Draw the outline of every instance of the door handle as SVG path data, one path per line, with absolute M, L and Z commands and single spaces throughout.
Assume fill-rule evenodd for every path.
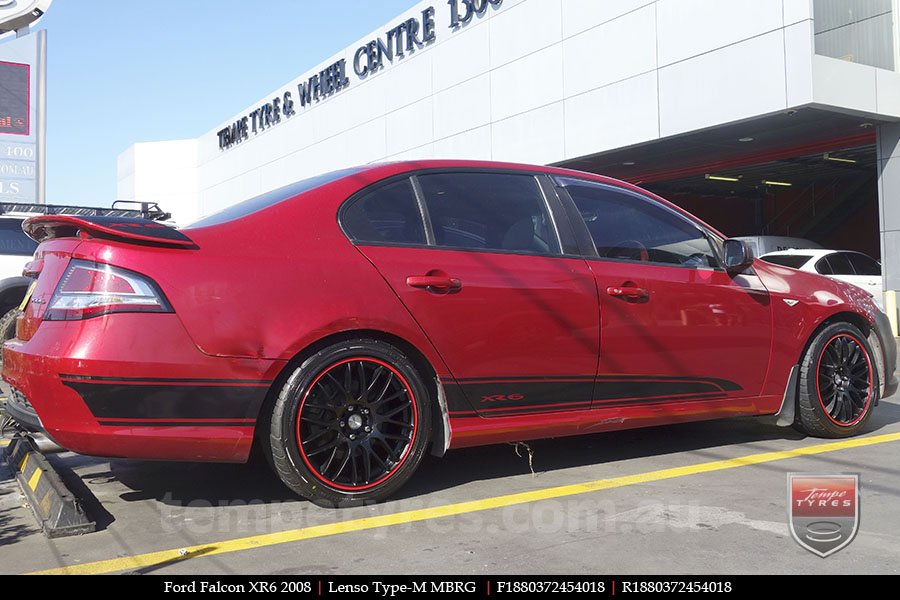
M 450 277 L 445 275 L 427 275 L 423 276 L 411 276 L 407 277 L 406 282 L 408 286 L 416 288 L 423 288 L 435 293 L 456 293 L 462 289 L 462 283 L 459 279 Z
M 645 300 L 649 298 L 649 293 L 646 289 L 634 286 L 623 285 L 621 286 L 613 286 L 607 287 L 607 292 L 610 296 L 622 298 L 628 300 Z

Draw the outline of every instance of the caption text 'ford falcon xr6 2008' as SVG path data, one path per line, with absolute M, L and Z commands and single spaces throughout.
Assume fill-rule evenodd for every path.
M 776 415 L 816 436 L 847 437 L 862 430 L 879 398 L 894 392 L 895 343 L 886 319 L 866 292 L 840 281 L 754 260 L 743 241 L 728 240 L 684 211 L 635 186 L 596 175 L 552 168 L 483 162 L 431 161 L 366 166 L 318 176 L 241 203 L 178 231 L 148 220 L 43 215 L 26 221 L 25 230 L 41 244 L 27 271 L 36 279 L 13 339 L 3 347 L 3 376 L 14 394 L 32 405 L 48 434 L 67 449 L 96 456 L 245 462 L 255 442 L 263 448 L 286 486 L 322 505 L 342 505 L 389 497 L 413 474 L 427 450 L 439 455 L 451 448 L 743 415 Z

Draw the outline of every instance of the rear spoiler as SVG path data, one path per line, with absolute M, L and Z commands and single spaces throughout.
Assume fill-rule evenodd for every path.
M 174 228 L 148 219 L 107 216 L 42 215 L 27 219 L 22 226 L 25 233 L 37 242 L 64 237 L 77 237 L 85 234 L 93 237 L 111 239 L 126 242 L 168 247 L 189 248 L 197 248 L 196 244 L 182 232 Z

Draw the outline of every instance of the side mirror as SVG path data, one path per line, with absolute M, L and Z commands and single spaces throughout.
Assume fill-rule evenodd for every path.
M 724 265 L 727 272 L 732 273 L 737 273 L 742 271 L 751 265 L 754 257 L 752 251 L 749 246 L 745 241 L 734 239 L 729 239 L 724 242 Z

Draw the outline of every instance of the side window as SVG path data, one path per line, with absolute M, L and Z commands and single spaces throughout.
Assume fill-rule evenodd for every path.
M 377 243 L 425 244 L 426 240 L 423 223 L 410 179 L 406 178 L 377 188 L 352 201 L 341 214 L 341 223 L 345 231 L 352 240 L 362 242 Z
M 817 273 L 824 275 L 829 275 L 833 274 L 832 268 L 828 260 L 828 257 L 823 257 L 816 262 L 815 269 Z
M 834 253 L 826 257 L 831 270 L 829 274 L 838 275 L 856 275 L 849 261 L 846 253 Z
M 558 181 L 569 193 L 583 218 L 601 258 L 669 264 L 693 267 L 715 268 L 719 266 L 708 239 L 699 228 L 678 215 L 635 193 L 608 185 L 574 179 L 565 178 Z
M 847 256 L 851 264 L 855 271 L 856 275 L 865 276 L 881 276 L 881 269 L 879 264 L 873 259 L 863 254 L 855 253 L 848 253 Z
M 435 244 L 439 247 L 508 251 L 541 254 L 559 254 L 559 246 L 542 193 L 535 178 L 530 175 L 495 173 L 436 173 L 417 176 L 434 234 Z

